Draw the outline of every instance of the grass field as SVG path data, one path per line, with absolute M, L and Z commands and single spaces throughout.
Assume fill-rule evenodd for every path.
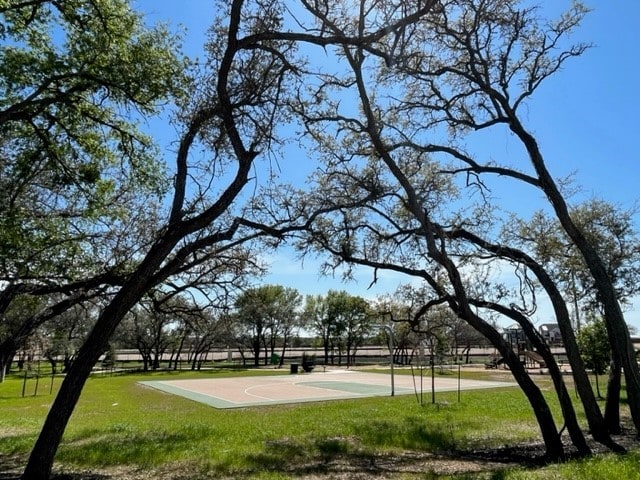
M 455 392 L 438 394 L 434 405 L 426 389 L 423 406 L 412 395 L 225 410 L 221 410 L 141 386 L 137 381 L 162 379 L 281 374 L 279 370 L 243 371 L 220 370 L 197 373 L 162 373 L 95 377 L 90 379 L 67 429 L 57 457 L 56 472 L 83 474 L 75 478 L 97 478 L 98 473 L 115 478 L 250 478 L 254 479 L 325 478 L 383 478 L 388 479 L 473 478 L 517 479 L 530 478 L 578 479 L 613 478 L 639 479 L 640 449 L 623 456 L 603 455 L 588 460 L 536 468 L 482 461 L 481 457 L 459 457 L 457 453 L 539 440 L 539 433 L 526 400 L 517 388 L 463 392 L 460 404 Z M 0 387 L 0 473 L 19 473 L 54 396 L 49 395 L 50 379 L 41 378 L 37 396 L 33 396 L 35 383 L 31 379 L 22 399 L 22 378 L 10 377 Z M 465 376 L 476 378 L 509 379 L 503 372 L 464 372 Z M 541 386 L 551 394 L 548 379 L 541 377 Z M 60 379 L 55 379 L 54 394 Z

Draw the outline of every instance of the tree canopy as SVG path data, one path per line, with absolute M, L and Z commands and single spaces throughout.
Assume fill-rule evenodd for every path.
M 183 95 L 188 67 L 177 50 L 179 38 L 161 26 L 147 29 L 140 14 L 134 12 L 126 1 L 56 2 L 43 0 L 32 2 L 11 2 L 2 8 L 0 19 L 0 123 L 1 139 L 0 182 L 0 315 L 21 295 L 40 296 L 42 309 L 11 327 L 0 339 L 0 370 L 5 370 L 6 364 L 20 344 L 40 324 L 55 315 L 122 282 L 135 259 L 137 250 L 146 243 L 147 230 L 153 229 L 162 194 L 168 189 L 168 175 L 151 137 L 143 133 L 139 123 L 146 116 L 157 114 L 164 105 Z
M 303 299 L 297 290 L 279 285 L 266 285 L 258 287 L 250 288 L 242 292 L 235 301 L 235 317 L 240 329 L 244 330 L 245 334 L 254 357 L 254 365 L 259 366 L 261 353 L 264 353 L 264 363 L 268 364 L 270 356 L 275 353 L 276 346 L 282 348 L 283 354 L 291 336 L 301 325 L 299 310 Z
M 530 402 L 550 459 L 565 459 L 565 446 L 548 402 L 496 325 L 497 318 L 516 322 L 547 362 L 570 439 L 581 454 L 590 452 L 554 356 L 531 322 L 542 286 L 559 324 L 592 436 L 614 449 L 579 355 L 565 299 L 574 273 L 583 296 L 601 307 L 614 362 L 624 371 L 631 415 L 640 430 L 640 374 L 619 300 L 635 291 L 635 239 L 624 220 L 603 205 L 571 206 L 527 122 L 526 108 L 540 88 L 591 45 L 570 40 L 588 11 L 579 1 L 555 19 L 546 18 L 540 8 L 519 0 L 303 1 L 294 8 L 288 1 L 220 0 L 204 48 L 206 61 L 191 66 L 179 55 L 178 38 L 163 27 L 147 27 L 126 0 L 33 1 L 1 5 L 0 128 L 2 132 L 0 170 L 0 308 L 4 328 L 0 328 L 0 364 L 15 345 L 41 324 L 98 295 L 103 300 L 54 401 L 25 470 L 25 478 L 46 479 L 65 428 L 89 374 L 118 327 L 150 291 L 189 293 L 218 301 L 235 293 L 246 273 L 262 270 L 260 253 L 285 241 L 294 241 L 301 254 L 323 254 L 325 272 L 359 265 L 372 268 L 374 283 L 380 270 L 393 271 L 425 282 L 407 324 L 438 336 L 451 312 L 487 338 L 503 358 Z M 245 327 L 255 359 L 287 344 L 301 299 L 297 291 L 268 284 L 237 294 L 235 319 Z M 328 349 L 345 347 L 347 358 L 357 348 L 371 316 L 366 300 L 333 290 L 325 297 L 308 298 L 306 312 Z M 538 189 L 553 216 L 528 226 L 500 213 L 508 208 L 487 189 L 487 180 Z M 159 113 L 166 101 L 174 108 L 177 139 L 171 161 L 165 161 L 138 124 Z M 305 186 L 280 183 L 277 172 L 293 141 L 306 147 L 314 172 Z M 520 149 L 509 162 L 498 162 L 468 146 L 476 136 L 514 139 Z M 547 237 L 528 235 L 526 228 L 545 228 L 555 225 Z M 546 257 L 544 240 L 563 254 Z M 29 316 L 5 321 L 7 311 Z

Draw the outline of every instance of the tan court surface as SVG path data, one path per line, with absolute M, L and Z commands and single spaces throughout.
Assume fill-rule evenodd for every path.
M 291 403 L 357 398 L 376 396 L 389 396 L 391 392 L 391 376 L 387 374 L 369 373 L 341 369 L 307 374 L 201 379 L 139 382 L 145 385 L 173 394 L 178 395 L 219 408 L 232 408 Z M 396 374 L 394 378 L 394 391 L 396 395 L 420 393 L 421 387 L 424 393 L 431 391 L 431 376 L 400 375 Z M 460 390 L 492 388 L 514 386 L 514 383 L 460 379 Z M 456 391 L 458 387 L 458 377 L 453 376 L 444 378 L 435 376 L 435 391 Z

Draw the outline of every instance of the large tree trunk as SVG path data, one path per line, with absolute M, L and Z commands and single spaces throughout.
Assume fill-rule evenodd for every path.
M 620 355 L 620 365 L 624 372 L 630 411 L 636 431 L 640 433 L 640 369 L 635 358 L 635 354 L 629 331 L 617 298 L 617 294 L 603 262 L 594 247 L 572 220 L 565 200 L 547 169 L 536 141 L 523 127 L 512 114 L 510 128 L 522 141 L 529 154 L 530 159 L 540 181 L 540 186 L 553 207 L 557 217 L 567 234 L 581 253 L 592 276 L 601 301 L 604 308 L 605 319 L 610 342 Z
M 79 351 L 75 360 L 71 365 L 63 381 L 31 453 L 23 475 L 23 479 L 36 480 L 47 480 L 50 475 L 54 458 L 69 419 L 76 405 L 82 390 L 94 366 L 103 352 L 107 349 L 109 339 L 119 322 L 130 308 L 135 304 L 142 295 L 141 288 L 131 289 L 122 290 L 102 313 L 87 339 Z
M 495 304 L 479 302 L 479 306 L 486 306 L 516 321 L 521 327 L 534 348 L 542 357 L 546 365 L 553 382 L 568 432 L 574 445 L 582 457 L 591 454 L 591 450 L 587 443 L 583 433 L 579 425 L 570 394 L 569 394 L 560 369 L 549 347 L 535 329 L 527 317 L 518 311 Z M 608 437 L 606 445 L 617 447 Z
M 571 366 L 573 379 L 584 410 L 593 439 L 617 451 L 621 450 L 619 446 L 615 444 L 611 438 L 601 411 L 593 392 L 585 366 L 579 351 L 574 331 L 572 327 L 569 312 L 557 288 L 545 272 L 536 272 L 552 302 L 565 348 L 565 352 Z
M 100 345 L 96 344 L 85 344 L 78 357 L 77 361 L 73 363 L 69 372 L 65 377 L 30 456 L 22 478 L 32 480 L 47 480 L 51 472 L 54 457 L 69 419 L 76 405 L 83 387 L 93 367 L 106 347 L 106 341 Z
M 102 312 L 71 365 L 62 383 L 30 455 L 23 475 L 23 479 L 36 480 L 47 480 L 50 476 L 55 455 L 63 436 L 64 431 L 93 367 L 108 347 L 108 341 L 126 314 L 142 297 L 151 286 L 151 279 L 162 281 L 155 276 L 162 262 L 166 258 L 181 237 L 166 233 L 152 248 L 131 277 Z
M 595 396 L 583 361 L 579 351 L 574 331 L 572 327 L 569 312 L 563 299 L 555 284 L 548 276 L 541 266 L 528 264 L 542 284 L 552 303 L 565 348 L 566 354 L 572 369 L 572 374 L 577 391 L 583 406 L 591 434 L 595 440 L 615 450 L 620 450 L 611 438 Z
M 545 446 L 548 459 L 555 461 L 564 459 L 564 450 L 560 435 L 557 429 L 550 409 L 542 393 L 538 387 L 528 374 L 519 358 L 507 344 L 503 341 L 498 332 L 489 326 L 494 332 L 489 332 L 485 327 L 489 325 L 482 321 L 486 325 L 482 327 L 481 333 L 485 334 L 485 330 L 490 335 L 489 339 L 498 350 L 504 359 L 506 364 L 510 369 L 514 378 L 526 396 L 533 410 L 541 432 Z M 476 319 L 471 319 L 470 322 L 472 326 L 480 325 Z
M 457 266 L 453 263 L 442 245 L 442 249 L 437 248 L 434 232 L 434 226 L 423 211 L 415 211 L 425 229 L 425 237 L 427 242 L 429 254 L 434 260 L 444 267 L 455 292 L 455 299 L 450 299 L 449 304 L 452 310 L 488 339 L 500 353 L 509 367 L 516 381 L 526 396 L 535 414 L 545 445 L 547 457 L 551 460 L 561 460 L 565 458 L 563 445 L 548 404 L 538 387 L 529 376 L 519 358 L 494 327 L 474 313 L 470 305 L 468 297 Z M 428 283 L 439 293 L 444 294 L 440 285 L 432 278 L 428 278 Z
M 450 297 L 449 305 L 457 314 L 488 339 L 500 352 L 512 371 L 514 377 L 527 397 L 533 409 L 544 440 L 547 456 L 551 459 L 564 459 L 564 449 L 550 410 L 540 390 L 531 379 L 515 354 L 493 327 L 475 314 L 469 304 L 465 288 L 457 267 L 446 254 L 444 238 L 438 245 L 433 224 L 426 209 L 410 181 L 391 155 L 380 135 L 382 128 L 368 96 L 361 63 L 351 52 L 345 49 L 345 54 L 355 75 L 355 84 L 359 94 L 362 109 L 366 117 L 366 131 L 376 152 L 389 169 L 390 174 L 397 179 L 406 196 L 406 207 L 420 224 L 427 244 L 428 256 L 444 268 L 455 292 L 453 299 L 438 282 L 425 272 L 425 278 L 431 287 L 444 298 Z
M 476 314 L 471 307 L 464 285 L 457 267 L 451 260 L 444 248 L 439 249 L 436 244 L 433 225 L 422 210 L 416 212 L 424 228 L 430 257 L 444 267 L 455 292 L 455 297 L 449 300 L 450 308 L 488 339 L 500 353 L 511 371 L 514 378 L 526 396 L 534 412 L 542 435 L 546 450 L 546 456 L 551 460 L 561 460 L 565 459 L 563 444 L 556 426 L 550 409 L 543 395 L 538 387 L 528 374 L 519 358 L 495 328 Z M 430 277 L 426 279 L 432 288 L 441 295 L 446 295 L 439 283 Z
M 375 130 L 374 116 L 367 101 L 366 95 L 362 94 L 363 106 L 368 118 L 372 123 L 369 131 L 372 142 L 391 172 L 400 183 L 408 198 L 408 205 L 412 213 L 420 223 L 423 229 L 429 256 L 446 270 L 447 275 L 455 292 L 455 297 L 451 297 L 436 280 L 427 274 L 423 277 L 435 291 L 444 298 L 449 297 L 449 304 L 452 310 L 479 332 L 485 336 L 499 351 L 505 360 L 518 384 L 526 396 L 534 412 L 544 441 L 547 457 L 552 460 L 564 460 L 564 448 L 549 407 L 538 386 L 532 381 L 518 357 L 492 326 L 474 313 L 469 304 L 465 288 L 458 270 L 445 251 L 443 243 L 438 247 L 434 231 L 434 226 L 422 206 L 411 183 L 389 155 L 383 143 Z M 362 78 L 357 78 L 360 83 Z M 360 86 L 362 92 L 364 87 Z
M 532 270 L 548 295 L 553 307 L 565 348 L 566 354 L 572 369 L 572 375 L 583 406 L 592 436 L 595 440 L 616 450 L 620 449 L 612 440 L 593 392 L 585 366 L 579 351 L 574 331 L 572 327 L 569 312 L 562 296 L 556 285 L 542 266 L 532 258 L 520 250 L 490 243 L 471 233 L 464 230 L 460 230 L 454 233 L 502 257 L 508 258 L 522 263 Z

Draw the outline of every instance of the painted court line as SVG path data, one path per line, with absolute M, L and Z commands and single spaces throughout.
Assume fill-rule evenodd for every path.
M 233 408 L 356 398 L 391 395 L 390 375 L 386 374 L 357 372 L 348 370 L 338 370 L 306 374 L 248 377 L 242 377 L 139 382 L 142 384 L 172 394 L 180 396 L 218 408 Z M 461 379 L 460 384 L 461 390 L 507 387 L 515 386 L 515 383 Z M 394 375 L 395 395 L 414 394 L 414 378 L 410 375 Z M 455 391 L 458 387 L 458 379 L 438 377 L 435 380 L 435 391 Z M 431 391 L 431 377 L 422 377 L 423 392 Z M 416 387 L 420 389 L 420 377 L 416 377 Z

